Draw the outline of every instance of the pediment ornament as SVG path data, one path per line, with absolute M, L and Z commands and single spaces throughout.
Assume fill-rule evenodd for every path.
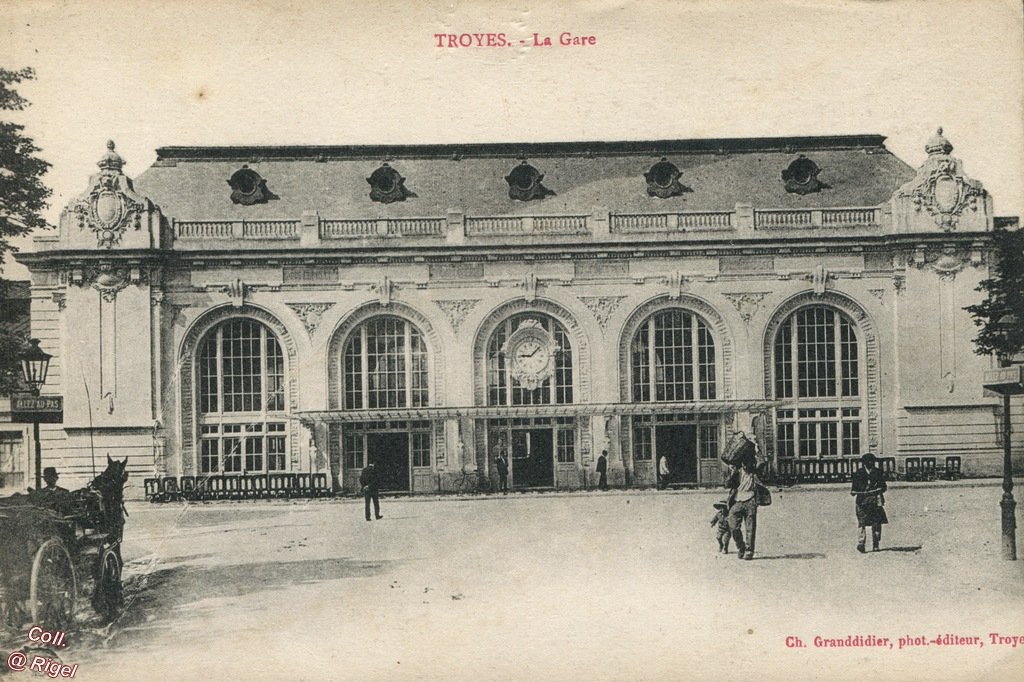
M 897 191 L 896 196 L 910 198 L 917 211 L 927 211 L 942 230 L 949 231 L 954 229 L 962 213 L 967 210 L 976 211 L 979 198 L 984 199 L 986 192 L 981 183 L 964 175 L 961 161 L 949 155 L 953 147 L 942 135 L 941 127 L 937 134 L 927 144 L 928 158 L 918 171 L 916 177 Z
M 96 236 L 98 248 L 110 249 L 119 244 L 126 229 L 140 230 L 142 226 L 142 215 L 153 209 L 150 201 L 134 191 L 131 180 L 120 171 L 124 162 L 116 152 L 113 141 L 107 141 L 107 152 L 98 164 L 100 171 L 91 178 L 91 185 L 87 193 L 75 200 L 69 209 L 78 216 L 79 229 L 89 228 Z

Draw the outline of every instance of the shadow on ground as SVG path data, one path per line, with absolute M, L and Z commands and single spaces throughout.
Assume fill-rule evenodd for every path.
M 773 560 L 784 559 L 801 560 L 822 559 L 826 558 L 826 555 L 821 553 L 789 553 L 791 554 L 770 555 L 755 557 L 760 560 Z
M 124 585 L 125 607 L 120 617 L 110 626 L 100 629 L 83 630 L 75 640 L 84 649 L 99 649 L 144 644 L 174 627 L 174 611 L 189 608 L 204 600 L 235 598 L 296 585 L 380 575 L 394 562 L 357 560 L 345 558 L 271 562 L 216 566 L 176 565 L 126 577 Z

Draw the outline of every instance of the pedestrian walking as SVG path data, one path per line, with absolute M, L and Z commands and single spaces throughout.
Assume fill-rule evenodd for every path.
M 729 512 L 729 504 L 727 500 L 723 500 L 713 505 L 717 512 L 711 521 L 711 525 L 715 527 L 716 537 L 720 553 L 727 554 L 729 550 L 729 543 L 731 535 L 731 531 L 728 520 Z
M 755 548 L 757 520 L 757 511 L 759 504 L 770 504 L 770 493 L 758 477 L 756 460 L 752 457 L 744 457 L 727 480 L 726 487 L 730 488 L 730 496 L 733 500 L 729 512 L 729 524 L 733 541 L 737 548 L 738 558 L 748 560 L 753 559 Z
M 603 450 L 597 461 L 596 466 L 596 471 L 599 475 L 599 482 L 598 486 L 600 490 L 607 490 L 607 450 Z
M 658 474 L 657 487 L 660 491 L 666 487 L 670 473 L 670 471 L 666 455 L 661 455 L 658 464 Z
M 360 477 L 360 484 L 364 497 L 366 521 L 371 521 L 370 508 L 372 500 L 374 516 L 377 520 L 382 518 L 379 508 L 379 481 L 378 474 L 375 463 L 371 462 L 362 470 Z
M 855 510 L 858 523 L 858 536 L 857 551 L 864 554 L 866 550 L 866 530 L 869 525 L 872 531 L 872 551 L 878 551 L 881 538 L 882 525 L 888 523 L 887 515 L 884 508 L 884 494 L 887 488 L 883 473 L 876 465 L 876 456 L 867 452 L 861 459 L 862 466 L 853 474 L 851 494 L 855 496 Z
M 505 455 L 504 448 L 499 448 L 495 461 L 497 471 L 499 478 L 499 490 L 506 495 L 508 491 L 508 485 L 507 481 L 508 477 L 508 461 Z

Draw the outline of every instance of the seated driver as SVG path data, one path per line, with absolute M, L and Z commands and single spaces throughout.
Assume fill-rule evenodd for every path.
M 57 485 L 59 475 L 54 467 L 45 467 L 42 477 L 46 484 L 44 487 L 32 493 L 32 501 L 39 506 L 51 509 L 61 514 L 67 513 L 71 502 L 71 493 L 66 489 Z

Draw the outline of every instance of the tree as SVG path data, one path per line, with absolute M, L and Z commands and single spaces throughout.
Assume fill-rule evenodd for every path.
M 977 354 L 995 354 L 1002 357 L 1008 357 L 1024 352 L 1024 230 L 998 228 L 992 232 L 995 261 L 994 276 L 980 282 L 977 290 L 988 294 L 984 302 L 964 308 L 973 316 L 975 324 L 982 329 L 974 340 Z M 1003 321 L 1011 314 L 1009 326 Z
M 0 275 L 7 255 L 17 250 L 10 242 L 10 238 L 28 235 L 33 229 L 48 227 L 41 212 L 46 209 L 51 190 L 42 184 L 41 178 L 51 165 L 35 156 L 39 150 L 32 139 L 24 135 L 24 126 L 3 119 L 0 123 Z M 0 394 L 7 394 L 19 388 L 20 367 L 17 355 L 26 347 L 23 335 L 0 327 Z M 19 111 L 28 106 L 27 100 L 20 96 L 13 86 L 36 76 L 31 67 L 13 71 L 0 68 L 0 111 Z M 0 278 L 0 305 L 6 297 L 6 287 Z

